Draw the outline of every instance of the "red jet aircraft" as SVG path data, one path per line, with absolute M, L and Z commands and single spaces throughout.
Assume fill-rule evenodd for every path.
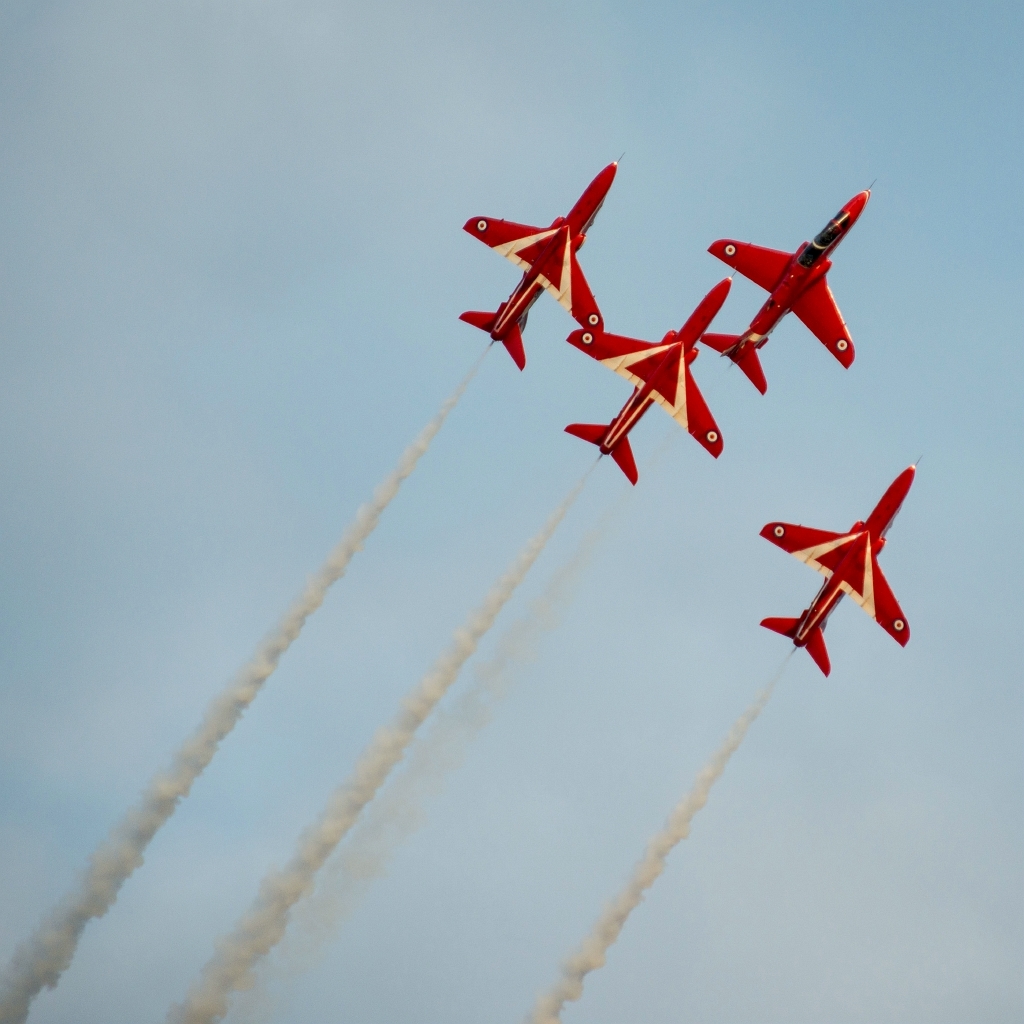
M 792 310 L 845 368 L 849 368 L 855 357 L 852 339 L 825 278 L 832 264 L 829 257 L 858 219 L 870 197 L 870 190 L 865 190 L 850 200 L 810 243 L 805 242 L 793 254 L 724 238 L 715 242 L 707 250 L 771 294 L 744 334 L 740 335 L 707 334 L 700 341 L 734 361 L 763 395 L 768 388 L 756 350 L 766 344 L 770 334 L 786 314 Z
M 678 333 L 670 330 L 659 344 L 588 330 L 578 330 L 567 338 L 571 344 L 611 369 L 634 385 L 634 393 L 609 425 L 571 424 L 565 428 L 567 432 L 599 446 L 602 455 L 610 454 L 633 485 L 637 483 L 638 473 L 627 435 L 655 401 L 717 459 L 724 447 L 719 430 L 690 372 L 690 365 L 698 354 L 695 345 L 723 304 L 731 286 L 731 278 L 720 282 L 707 294 Z
M 911 465 L 896 478 L 865 522 L 856 522 L 847 534 L 839 534 L 786 523 L 768 523 L 759 534 L 828 578 L 810 605 L 799 618 L 766 618 L 759 624 L 793 640 L 794 646 L 805 647 L 825 676 L 830 674 L 830 663 L 823 636 L 826 621 L 846 592 L 903 647 L 909 641 L 910 631 L 905 617 L 878 565 L 877 556 L 886 543 L 885 536 L 901 507 L 915 477 L 916 466 Z
M 468 311 L 461 314 L 460 319 L 489 333 L 492 340 L 502 342 L 521 371 L 526 361 L 521 331 L 525 326 L 530 309 L 545 288 L 584 327 L 601 329 L 602 317 L 577 260 L 577 255 L 615 177 L 618 164 L 614 162 L 602 170 L 591 183 L 566 217 L 558 217 L 548 229 L 488 218 L 471 218 L 462 228 L 494 249 L 524 271 L 523 277 L 513 293 L 494 313 Z

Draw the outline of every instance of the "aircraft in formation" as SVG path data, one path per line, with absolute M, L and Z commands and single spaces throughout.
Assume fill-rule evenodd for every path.
M 520 370 L 524 369 L 526 360 L 522 336 L 530 310 L 545 289 L 582 325 L 593 330 L 603 327 L 602 316 L 578 262 L 577 255 L 615 177 L 618 162 L 614 162 L 599 172 L 566 217 L 557 217 L 547 229 L 486 217 L 469 218 L 463 229 L 489 246 L 525 272 L 519 285 L 495 313 L 468 311 L 461 314 L 460 319 L 489 333 L 492 340 L 502 342 Z
M 659 404 L 716 459 L 723 450 L 722 435 L 690 371 L 700 343 L 734 361 L 763 395 L 768 387 L 757 352 L 788 312 L 793 312 L 846 369 L 855 361 L 852 338 L 827 282 L 832 254 L 856 222 L 870 198 L 870 188 L 853 196 L 815 237 L 790 253 L 729 239 L 716 240 L 707 250 L 770 294 L 741 336 L 707 332 L 730 292 L 732 277 L 722 280 L 705 296 L 679 331 L 669 331 L 658 344 L 606 332 L 603 317 L 576 257 L 616 175 L 617 161 L 600 171 L 567 215 L 544 228 L 484 217 L 471 218 L 463 228 L 524 271 L 518 286 L 494 313 L 467 311 L 459 319 L 488 332 L 493 342 L 501 341 L 521 371 L 526 362 L 522 336 L 530 309 L 545 289 L 581 324 L 566 341 L 632 383 L 634 391 L 610 424 L 570 424 L 565 431 L 598 446 L 602 455 L 610 455 L 633 485 L 639 476 L 628 435 L 654 403 Z M 826 677 L 831 667 L 823 635 L 828 618 L 847 593 L 904 647 L 909 639 L 909 626 L 878 565 L 877 556 L 886 543 L 885 536 L 913 483 L 916 467 L 912 465 L 893 482 L 866 522 L 857 522 L 845 535 L 785 523 L 769 523 L 760 534 L 826 576 L 823 586 L 800 618 L 765 618 L 761 624 L 805 648 Z
M 806 649 L 826 677 L 830 672 L 830 662 L 823 635 L 828 619 L 844 595 L 848 594 L 903 647 L 910 638 L 909 624 L 878 565 L 877 557 L 886 544 L 886 535 L 901 507 L 915 477 L 916 465 L 911 465 L 891 484 L 866 521 L 858 521 L 844 535 L 782 522 L 768 523 L 759 534 L 825 576 L 826 581 L 800 618 L 765 618 L 760 625 L 793 640 L 794 645 Z
M 620 412 L 608 425 L 572 424 L 566 427 L 566 432 L 598 445 L 602 454 L 610 454 L 633 485 L 639 478 L 627 435 L 655 401 L 717 459 L 724 446 L 718 427 L 692 377 L 690 366 L 698 354 L 696 343 L 719 311 L 732 285 L 729 277 L 715 286 L 704 298 L 678 332 L 669 331 L 659 344 L 589 330 L 577 330 L 568 337 L 568 342 L 634 384 L 634 391 Z
M 709 252 L 770 293 L 768 298 L 743 335 L 707 334 L 700 340 L 737 364 L 763 395 L 767 389 L 767 382 L 756 351 L 766 344 L 771 333 L 787 313 L 792 311 L 846 369 L 853 363 L 855 355 L 852 339 L 825 278 L 832 265 L 829 257 L 858 219 L 870 197 L 870 190 L 865 190 L 849 201 L 811 242 L 805 242 L 792 254 L 726 238 L 716 241 L 708 248 Z

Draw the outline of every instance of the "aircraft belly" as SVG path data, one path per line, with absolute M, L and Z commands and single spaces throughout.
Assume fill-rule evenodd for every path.
M 797 646 L 804 646 L 810 633 L 816 628 L 824 628 L 827 620 L 843 597 L 845 592 L 831 579 L 826 582 L 806 613 L 794 639 Z
M 493 329 L 493 334 L 497 337 L 502 337 L 510 325 L 518 322 L 526 315 L 541 293 L 543 289 L 536 281 L 532 281 L 524 288 L 522 283 L 513 294 L 508 301 Z

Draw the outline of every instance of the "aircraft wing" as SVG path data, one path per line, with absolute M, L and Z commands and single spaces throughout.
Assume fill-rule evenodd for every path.
M 566 340 L 587 355 L 603 364 L 636 387 L 642 387 L 661 364 L 672 343 L 656 344 L 623 336 L 588 329 L 574 331 Z
M 577 330 L 567 339 L 572 345 L 598 361 L 639 389 L 657 378 L 650 397 L 660 405 L 710 453 L 717 459 L 723 449 L 721 434 L 713 417 L 689 370 L 689 364 L 696 356 L 695 349 L 684 354 L 682 343 L 677 340 L 655 344 L 631 338 L 590 330 Z
M 878 564 L 876 555 L 870 543 L 870 535 L 865 531 L 854 535 L 857 542 L 836 572 L 840 587 L 903 647 L 909 640 L 909 626 Z
M 478 216 L 467 221 L 462 229 L 477 238 L 506 258 L 522 270 L 527 271 L 532 268 L 533 261 L 548 239 L 557 232 L 558 228 L 541 228 L 509 221 Z
M 603 327 L 603 318 L 576 257 L 576 253 L 571 253 L 571 289 L 569 305 L 562 303 L 574 319 L 582 325 L 591 329 L 595 328 L 599 330 Z
M 564 226 L 557 230 L 558 237 L 554 246 L 542 259 L 543 263 L 536 265 L 538 281 L 580 324 L 596 332 L 602 327 L 602 316 L 573 250 L 569 228 Z M 550 243 L 547 236 L 539 243 L 538 248 L 546 248 Z M 528 250 L 522 250 L 520 256 L 530 256 Z
M 485 243 L 526 273 L 533 270 L 539 258 L 544 261 L 537 269 L 537 280 L 581 325 L 600 328 L 602 320 L 601 314 L 573 250 L 571 234 L 568 226 L 540 228 L 503 220 L 490 220 L 486 218 L 471 218 L 464 226 L 464 230 Z M 553 236 L 560 236 L 552 246 Z
M 772 292 L 780 282 L 792 260 L 793 254 L 734 240 L 722 239 L 713 243 L 707 250 L 712 254 L 767 291 Z
M 854 360 L 855 354 L 851 336 L 825 278 L 821 277 L 793 303 L 792 311 L 844 367 L 848 368 Z
M 830 577 L 850 551 L 850 546 L 860 534 L 840 534 L 788 523 L 774 522 L 766 525 L 759 535 L 813 568 L 826 577 Z
M 874 617 L 880 626 L 902 646 L 906 646 L 910 636 L 909 626 L 896 599 L 878 565 L 875 551 L 871 552 L 874 607 Z
M 701 393 L 695 383 L 687 361 L 685 385 L 686 402 L 685 411 L 687 419 L 686 430 L 716 459 L 723 449 L 721 433 Z

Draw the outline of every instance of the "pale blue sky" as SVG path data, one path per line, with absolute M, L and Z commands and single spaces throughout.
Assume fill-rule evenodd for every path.
M 858 350 L 844 372 L 800 324 L 787 319 L 764 351 L 767 397 L 708 352 L 694 369 L 726 440 L 718 463 L 681 432 L 656 469 L 643 468 L 672 424 L 656 409 L 633 435 L 641 483 L 598 556 L 571 611 L 413 838 L 314 971 L 288 992 L 280 1020 L 372 1024 L 520 1021 L 786 648 L 758 620 L 800 612 L 818 577 L 756 536 L 772 518 L 840 530 L 867 513 L 897 472 L 923 453 L 920 473 L 881 561 L 914 631 L 904 651 L 847 601 L 829 623 L 830 679 L 800 653 L 681 848 L 566 1022 L 1007 1022 L 1024 1020 L 1024 779 L 1022 465 L 1022 14 L 1019 4 L 410 4 L 90 2 L 6 3 L 0 17 L 0 961 L 72 884 L 92 851 L 315 569 L 367 495 L 481 351 L 484 336 L 456 319 L 461 310 L 494 308 L 514 287 L 517 271 L 459 230 L 471 214 L 548 223 L 610 159 L 626 156 L 581 258 L 610 329 L 657 340 L 727 271 L 704 250 L 724 235 L 791 250 L 876 178 L 871 204 L 837 254 L 830 281 Z M 159 1021 L 358 755 L 504 566 L 591 461 L 592 449 L 561 432 L 567 422 L 608 420 L 626 399 L 627 385 L 562 342 L 575 324 L 545 297 L 530 316 L 525 374 L 496 350 L 381 525 L 103 919 L 90 926 L 60 987 L 36 1001 L 32 1022 Z M 604 463 L 509 611 L 508 622 L 626 486 L 621 473 Z M 738 279 L 715 329 L 741 331 L 763 299 L 755 286 Z

